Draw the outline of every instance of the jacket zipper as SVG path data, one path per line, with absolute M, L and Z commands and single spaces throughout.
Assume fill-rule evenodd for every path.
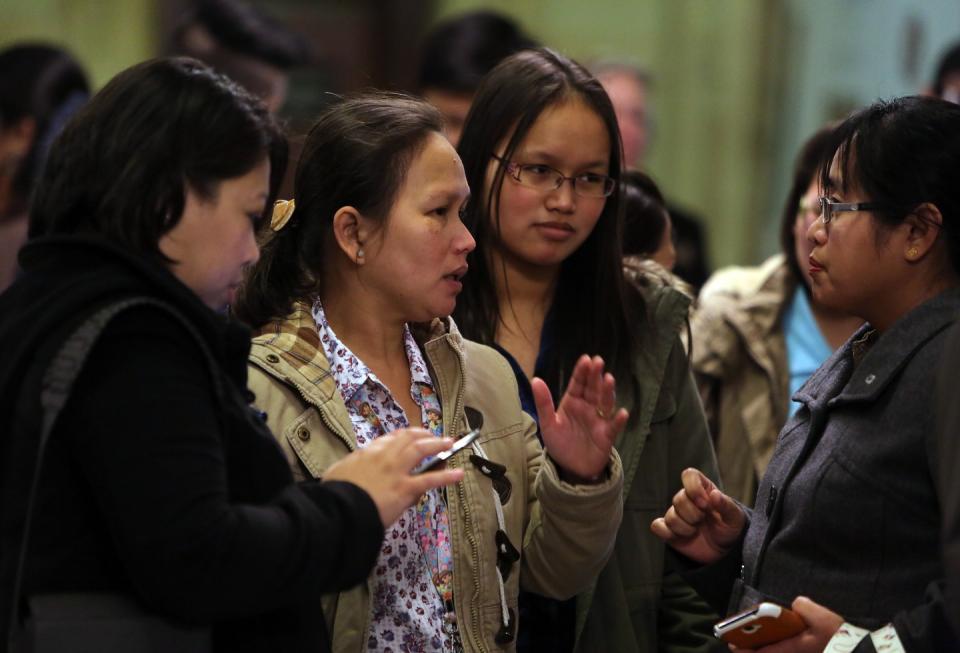
M 472 520 L 468 509 L 463 482 L 459 482 L 457 486 L 457 495 L 464 517 L 464 531 L 471 550 L 473 566 L 479 568 L 479 548 L 473 532 Z M 452 424 L 448 433 L 454 434 L 459 417 L 463 412 L 465 376 L 464 370 L 465 366 L 462 352 L 448 343 L 446 344 L 453 349 L 457 357 L 459 367 L 460 377 L 463 382 L 455 401 Z M 461 632 L 461 637 L 468 634 L 476 651 L 483 652 L 487 650 L 483 645 L 482 635 L 479 631 L 480 616 L 477 601 L 470 601 L 470 612 L 473 629 L 468 633 Z M 480 597 L 480 578 L 474 573 L 473 578 L 473 585 L 474 595 Z M 458 468 L 455 458 L 451 458 L 449 464 L 452 469 Z M 437 390 L 442 406 L 443 396 L 442 391 L 438 384 Z M 435 367 L 429 355 L 424 351 L 431 368 Z

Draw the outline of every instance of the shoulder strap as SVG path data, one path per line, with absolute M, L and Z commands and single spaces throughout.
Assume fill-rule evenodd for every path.
M 42 418 L 33 472 L 27 498 L 23 532 L 17 552 L 18 560 L 13 581 L 8 585 L 11 599 L 7 627 L 7 649 L 11 647 L 18 618 L 20 590 L 28 545 L 36 494 L 47 443 L 52 433 L 58 417 L 69 398 L 75 381 L 82 370 L 87 358 L 103 331 L 116 316 L 129 309 L 142 306 L 154 306 L 175 317 L 193 337 L 208 363 L 216 397 L 223 399 L 223 390 L 215 357 L 194 325 L 178 310 L 168 303 L 147 297 L 134 297 L 111 304 L 97 311 L 68 336 L 48 366 L 42 378 L 40 399 Z

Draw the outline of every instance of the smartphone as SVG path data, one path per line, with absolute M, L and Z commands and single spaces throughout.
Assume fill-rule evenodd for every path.
M 454 442 L 453 446 L 450 449 L 443 451 L 435 456 L 426 458 L 419 463 L 411 472 L 411 474 L 419 474 L 434 469 L 443 463 L 456 453 L 469 446 L 479 437 L 481 429 L 477 428 L 472 430 Z
M 754 649 L 784 640 L 800 633 L 807 627 L 804 621 L 795 612 L 773 603 L 763 602 L 745 611 L 730 617 L 714 625 L 714 635 L 726 642 L 741 648 Z

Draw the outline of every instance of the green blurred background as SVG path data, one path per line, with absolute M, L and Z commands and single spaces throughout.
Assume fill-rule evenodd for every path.
M 263 0 L 253 3 L 310 37 L 319 65 L 293 78 L 288 118 L 295 129 L 303 129 L 323 92 L 351 90 L 365 86 L 409 87 L 417 61 L 419 37 L 436 21 L 476 7 L 494 9 L 516 18 L 533 37 L 583 62 L 603 58 L 624 58 L 643 65 L 654 75 L 652 98 L 654 130 L 649 169 L 670 197 L 706 218 L 712 266 L 755 263 L 777 249 L 777 225 L 794 155 L 802 141 L 822 124 L 874 99 L 919 92 L 927 85 L 940 52 L 960 37 L 960 0 L 434 0 Z M 168 32 L 184 2 L 173 0 L 0 0 L 0 48 L 21 40 L 46 40 L 65 45 L 86 67 L 96 88 L 127 65 L 164 52 Z

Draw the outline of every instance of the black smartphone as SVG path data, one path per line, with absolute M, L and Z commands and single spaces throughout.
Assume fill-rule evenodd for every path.
M 440 453 L 435 456 L 426 458 L 419 463 L 411 472 L 411 474 L 419 474 L 433 469 L 442 464 L 452 456 L 461 450 L 471 445 L 480 436 L 480 428 L 475 428 L 454 442 L 453 446 L 449 449 Z

